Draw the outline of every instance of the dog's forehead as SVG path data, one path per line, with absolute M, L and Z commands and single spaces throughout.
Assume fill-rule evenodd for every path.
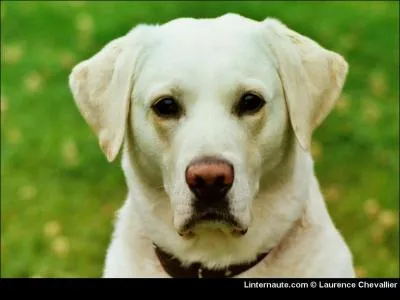
M 207 33 L 212 35 L 220 33 L 232 33 L 239 32 L 243 33 L 246 31 L 251 31 L 255 30 L 260 27 L 260 23 L 257 21 L 243 17 L 239 15 L 233 14 L 228 14 L 215 18 L 179 18 L 171 21 L 158 27 L 166 33 L 170 32 L 175 35 L 177 34 L 177 31 L 183 34 L 200 33 Z
M 202 19 L 188 18 L 182 18 L 176 19 L 160 26 L 157 29 L 156 37 L 160 43 L 167 44 L 173 44 L 177 47 L 193 46 L 214 48 L 217 45 L 233 45 L 236 43 L 244 42 L 249 39 L 254 39 L 255 35 L 260 32 L 260 23 L 237 15 L 232 14 L 228 14 L 217 18 Z
M 146 45 L 143 58 L 146 71 L 150 72 L 153 81 L 158 77 L 173 76 L 180 74 L 198 74 L 232 72 L 238 71 L 242 74 L 251 73 L 259 73 L 255 70 L 261 69 L 260 63 L 266 71 L 267 60 L 270 67 L 274 64 L 272 55 L 268 52 L 260 22 L 232 14 L 228 14 L 221 17 L 210 19 L 201 19 L 185 18 L 177 19 L 156 27 L 146 36 Z

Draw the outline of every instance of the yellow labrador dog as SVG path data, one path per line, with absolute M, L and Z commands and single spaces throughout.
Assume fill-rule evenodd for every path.
M 309 151 L 313 132 L 329 114 L 344 85 L 349 66 L 342 56 L 330 51 L 272 18 L 256 21 L 234 14 L 227 14 L 214 19 L 181 18 L 161 25 L 140 25 L 104 46 L 97 54 L 74 67 L 69 78 L 69 84 L 78 109 L 98 138 L 100 147 L 109 161 L 113 161 L 122 148 L 122 165 L 129 190 L 125 203 L 118 212 L 113 235 L 107 253 L 103 277 L 301 277 L 354 277 L 351 252 L 330 217 L 313 170 L 313 161 Z

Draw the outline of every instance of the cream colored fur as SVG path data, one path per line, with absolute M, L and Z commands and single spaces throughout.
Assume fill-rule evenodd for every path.
M 252 260 L 262 251 L 272 250 L 265 260 L 237 277 L 354 277 L 352 257 L 348 247 L 331 219 L 314 173 L 313 161 L 309 151 L 313 132 L 327 117 L 343 87 L 348 69 L 347 63 L 339 54 L 329 51 L 310 39 L 290 29 L 275 19 L 268 18 L 259 22 L 232 13 L 213 19 L 177 19 L 162 25 L 141 25 L 106 45 L 99 53 L 77 65 L 70 74 L 70 86 L 80 112 L 98 137 L 100 146 L 109 161 L 114 161 L 121 148 L 123 169 L 129 191 L 125 203 L 118 212 L 113 233 L 106 257 L 103 277 L 168 277 L 161 267 L 151 246 L 154 242 L 186 263 L 198 261 L 209 267 L 219 267 Z M 192 214 L 191 193 L 185 182 L 184 171 L 190 161 L 204 155 L 216 155 L 229 160 L 235 168 L 234 184 L 228 194 L 232 212 L 242 225 L 249 228 L 247 234 L 241 237 L 233 237 L 225 229 L 212 224 L 201 225 L 192 239 L 182 238 L 176 231 Z M 244 92 L 249 90 L 257 92 L 268 102 L 259 113 L 249 116 L 237 117 L 232 112 L 232 107 Z M 161 119 L 149 109 L 153 102 L 165 95 L 174 96 L 184 108 L 184 115 L 179 119 Z

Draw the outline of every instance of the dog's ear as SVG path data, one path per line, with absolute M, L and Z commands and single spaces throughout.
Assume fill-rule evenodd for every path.
M 125 129 L 130 107 L 130 99 L 133 81 L 133 74 L 135 58 L 137 54 L 137 42 L 139 29 L 135 28 L 127 34 L 123 36 L 113 40 L 107 44 L 97 53 L 88 59 L 76 65 L 69 76 L 69 86 L 76 104 L 83 117 L 97 136 L 100 147 L 107 158 L 110 162 L 114 160 L 118 153 L 124 139 Z
M 348 72 L 348 64 L 342 56 L 326 49 L 311 39 L 292 30 L 277 20 L 268 18 L 263 21 L 264 26 L 267 31 L 267 41 L 277 60 L 277 69 L 283 85 L 286 103 L 289 113 L 290 120 L 297 139 L 303 150 L 309 150 L 313 132 L 324 120 L 332 109 L 343 88 Z

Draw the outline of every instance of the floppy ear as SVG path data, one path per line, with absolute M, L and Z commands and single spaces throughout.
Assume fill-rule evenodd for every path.
M 277 67 L 283 86 L 287 106 L 292 126 L 300 146 L 305 150 L 309 150 L 313 131 L 321 124 L 330 112 L 343 88 L 348 72 L 348 65 L 344 58 L 338 54 L 324 48 L 314 41 L 292 30 L 277 20 L 268 18 L 262 22 L 267 29 L 269 46 L 277 59 Z
M 134 29 L 125 36 L 115 39 L 103 47 L 100 51 L 90 58 L 81 62 L 74 67 L 69 77 L 69 85 L 73 95 L 76 104 L 83 117 L 97 136 L 100 147 L 110 163 L 115 159 L 123 142 L 130 103 L 130 98 L 132 86 L 134 65 L 134 59 L 136 51 L 133 38 Z

